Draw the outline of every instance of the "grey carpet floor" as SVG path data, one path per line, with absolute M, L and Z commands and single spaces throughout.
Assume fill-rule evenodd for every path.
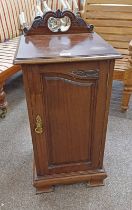
M 131 106 L 128 112 L 124 114 L 119 112 L 118 99 L 116 104 L 114 100 L 115 95 L 112 96 L 111 106 L 108 125 L 106 146 L 105 151 L 104 166 L 108 174 L 108 177 L 105 182 L 105 187 L 88 188 L 85 183 L 64 186 L 64 185 L 55 187 L 55 191 L 47 194 L 35 195 L 35 190 L 32 185 L 32 148 L 27 111 L 21 76 L 8 83 L 6 90 L 8 95 L 9 109 L 7 117 L 0 121 L 0 210 L 78 210 L 132 210 L 132 117 Z M 120 93 L 121 87 L 119 84 L 119 94 L 116 98 L 120 98 Z M 114 86 L 113 88 L 113 95 L 114 93 Z

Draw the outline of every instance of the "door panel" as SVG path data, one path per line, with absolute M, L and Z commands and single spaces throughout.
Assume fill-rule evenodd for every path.
M 47 145 L 48 155 L 48 164 L 49 174 L 53 169 L 55 174 L 60 170 L 64 172 L 75 171 L 78 165 L 82 170 L 87 170 L 91 166 L 92 162 L 92 158 L 91 153 L 92 149 L 91 146 L 93 145 L 92 140 L 93 135 L 92 130 L 94 126 L 94 118 L 97 87 L 98 75 L 98 71 L 91 71 L 91 73 L 86 70 L 84 74 L 78 73 L 81 71 L 76 71 L 68 75 L 60 73 L 45 73 L 41 74 L 42 79 L 44 100 L 43 103 L 46 108 L 44 114 L 46 118 L 46 128 L 45 132 Z
M 107 61 L 81 62 L 56 64 L 28 65 L 22 65 L 24 79 L 26 90 L 27 102 L 29 113 L 30 122 L 36 170 L 37 176 L 47 176 L 55 174 L 59 177 L 59 173 L 71 173 L 76 171 L 80 173 L 87 170 L 88 173 L 92 173 L 92 171 L 102 170 L 103 166 L 103 160 L 108 112 L 110 97 L 112 72 L 114 67 L 114 61 L 105 60 Z M 40 123 L 42 131 L 41 133 L 36 132 L 36 128 L 40 127 Z M 40 121 L 38 123 L 38 116 Z

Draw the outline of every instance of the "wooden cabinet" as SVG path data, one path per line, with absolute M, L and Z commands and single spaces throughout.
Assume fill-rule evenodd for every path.
M 51 190 L 51 187 L 57 184 L 66 184 L 84 181 L 88 183 L 92 186 L 96 186 L 103 185 L 103 181 L 107 176 L 103 166 L 103 160 L 107 122 L 111 89 L 112 81 L 112 77 L 114 66 L 114 59 L 121 57 L 114 49 L 95 33 L 83 33 L 79 34 L 40 35 L 22 36 L 15 61 L 15 63 L 22 65 L 27 102 L 32 138 L 34 154 L 34 185 L 38 192 L 46 192 Z
M 110 94 L 114 61 L 106 60 L 108 61 L 80 62 L 65 64 L 31 65 L 22 66 L 26 88 L 28 105 L 29 109 L 32 134 L 36 167 L 37 172 L 37 176 L 35 179 L 34 184 L 38 189 L 41 184 L 48 187 L 55 184 L 61 183 L 61 178 L 66 183 L 74 182 L 83 180 L 90 181 L 90 185 L 98 185 L 103 184 L 103 179 L 107 176 L 103 169 L 103 164 L 102 162 L 103 158 L 107 119 Z M 40 123 L 41 124 L 42 132 L 35 132 L 35 128 L 39 128 Z M 74 171 L 74 176 L 71 175 Z M 38 179 L 39 176 L 40 182 Z

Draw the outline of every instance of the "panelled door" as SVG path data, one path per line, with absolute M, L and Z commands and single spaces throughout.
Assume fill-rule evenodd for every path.
M 109 62 L 105 61 L 100 62 L 92 62 L 60 64 L 51 64 L 35 66 L 28 66 L 25 70 L 26 78 L 29 78 L 28 87 L 30 98 L 28 101 L 28 106 L 31 110 L 30 115 L 34 150 L 35 160 L 38 175 L 43 175 L 56 173 L 64 173 L 76 171 L 82 171 L 92 169 L 90 170 L 100 167 L 100 163 L 103 153 L 100 152 L 105 136 L 103 134 L 107 96 L 109 69 Z

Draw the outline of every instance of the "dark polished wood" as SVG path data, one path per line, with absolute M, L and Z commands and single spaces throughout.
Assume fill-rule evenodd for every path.
M 60 18 L 60 19 L 65 17 L 69 17 L 71 21 L 71 25 L 69 29 L 70 30 L 64 31 L 66 32 L 62 32 L 59 30 L 58 29 L 57 34 L 67 34 L 71 33 L 78 34 L 78 32 L 81 33 L 91 33 L 93 30 L 93 25 L 89 24 L 88 24 L 80 17 L 79 12 L 77 16 L 75 16 L 75 14 L 70 11 L 66 10 L 64 11 L 60 11 L 58 8 L 58 10 L 54 12 L 52 11 L 46 12 L 43 17 L 38 17 L 33 21 L 32 26 L 28 29 L 29 28 L 24 28 L 24 32 L 27 36 L 36 35 L 51 35 L 53 34 L 48 27 L 48 19 L 52 17 L 57 19 Z
M 41 147 L 41 153 L 46 155 L 43 156 L 44 160 L 37 164 L 36 165 L 39 175 L 43 175 L 48 172 L 48 174 L 57 173 L 64 172 L 76 171 L 79 167 L 81 171 L 91 168 L 95 169 L 98 165 L 102 166 L 100 150 L 104 140 L 103 136 L 105 132 L 104 121 L 106 118 L 105 113 L 107 100 L 109 90 L 107 86 L 111 77 L 110 71 L 113 67 L 113 61 L 103 61 L 99 62 L 92 62 L 57 64 L 51 65 L 53 64 L 43 65 L 21 65 L 24 72 L 24 78 L 25 82 L 28 86 L 29 93 L 28 100 L 32 107 L 29 107 L 29 111 L 33 109 L 30 117 L 32 129 L 32 133 L 35 145 L 38 143 L 42 143 L 43 147 Z M 72 73 L 77 69 L 86 72 L 86 68 L 90 73 L 92 68 L 98 73 L 96 77 L 85 77 L 78 78 Z M 42 116 L 43 128 L 43 132 L 41 135 L 33 133 L 37 115 Z M 104 129 L 104 133 L 100 133 L 99 131 Z M 37 151 L 37 156 L 40 155 L 40 151 Z M 35 139 L 39 137 L 39 141 Z M 47 148 L 47 152 L 45 152 L 45 148 Z
M 4 83 L 0 83 L 0 118 L 4 118 L 6 116 L 7 108 L 7 104 L 6 95 L 3 89 L 3 87 Z
M 22 36 L 20 42 L 15 61 L 15 63 L 45 63 L 70 62 L 75 61 L 96 60 L 100 60 L 117 58 L 121 58 L 121 55 L 115 50 L 106 42 L 98 35 L 95 33 L 91 33 L 85 34 L 87 33 L 83 33 L 81 34 L 70 34 L 54 35 L 48 36 L 44 35 L 42 36 L 38 35 L 32 36 Z
M 103 168 L 103 159 L 105 139 L 109 103 L 112 79 L 112 71 L 114 67 L 114 60 L 106 60 L 108 61 L 84 62 L 68 63 L 64 64 L 60 63 L 59 64 L 35 65 L 22 65 L 29 112 L 34 151 L 36 169 L 37 175 L 34 180 L 34 186 L 42 192 L 42 187 L 48 189 L 56 184 L 67 183 L 71 183 L 83 181 L 90 182 L 91 186 L 96 184 L 103 183 L 103 179 L 106 178 L 106 174 Z M 35 132 L 36 124 L 36 117 L 41 115 L 43 131 L 41 134 Z M 57 173 L 59 177 L 55 177 Z M 75 176 L 72 175 L 73 171 Z
M 83 33 L 79 34 L 68 34 L 45 36 L 35 35 L 37 36 L 22 36 L 16 57 L 14 62 L 22 65 L 30 123 L 35 161 L 34 168 L 34 185 L 39 193 L 51 191 L 52 187 L 57 184 L 69 184 L 83 181 L 92 186 L 98 186 L 103 185 L 103 181 L 107 176 L 103 166 L 103 161 L 108 115 L 113 73 L 115 58 L 122 57 L 113 48 L 100 38 L 97 34 L 93 33 L 90 34 Z

